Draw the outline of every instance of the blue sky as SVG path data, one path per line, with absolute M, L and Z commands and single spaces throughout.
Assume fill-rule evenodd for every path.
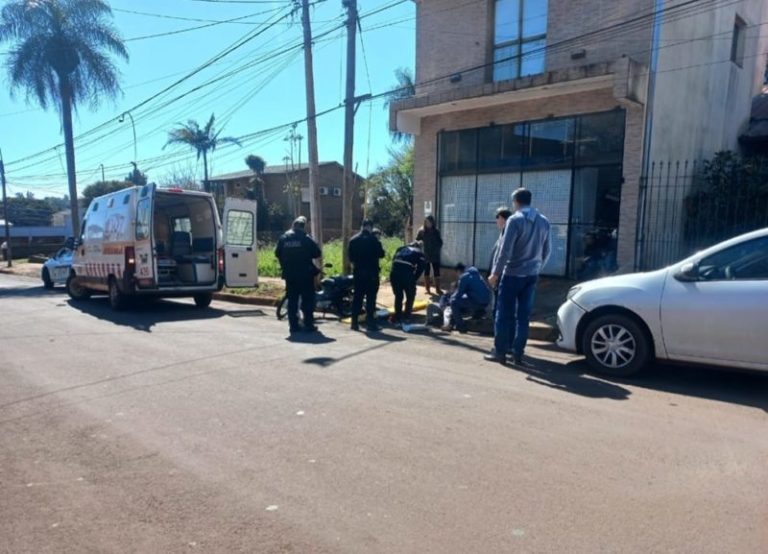
M 105 165 L 106 179 L 126 177 L 134 159 L 131 123 L 117 121 L 120 114 L 159 92 L 245 36 L 286 14 L 288 0 L 230 3 L 193 0 L 111 0 L 115 22 L 127 42 L 131 58 L 128 64 L 121 64 L 123 95 L 114 101 L 105 100 L 95 112 L 81 105 L 75 121 L 75 136 L 105 125 L 76 141 L 79 189 L 101 178 L 101 164 Z M 191 151 L 169 147 L 163 150 L 168 131 L 176 123 L 192 118 L 203 124 L 213 112 L 224 127 L 223 135 L 241 137 L 302 119 L 306 114 L 300 20 L 289 17 L 190 79 L 132 113 L 136 123 L 139 168 L 147 172 L 151 180 L 162 181 L 170 172 L 194 169 L 202 179 L 202 166 Z M 5 158 L 10 193 L 31 191 L 38 197 L 67 193 L 63 147 L 54 148 L 63 141 L 57 111 L 46 111 L 26 102 L 23 92 L 11 99 L 4 67 L 0 97 L 0 144 Z M 385 92 L 395 84 L 394 69 L 413 66 L 415 37 L 414 2 L 392 0 L 359 0 L 363 31 L 358 50 L 357 94 Z M 339 106 L 343 97 L 344 61 L 346 38 L 343 30 L 334 30 L 345 21 L 341 0 L 325 0 L 312 10 L 314 34 L 333 31 L 315 44 L 315 74 L 318 111 Z M 391 146 L 383 99 L 361 105 L 356 118 L 355 162 L 359 173 L 371 171 L 388 159 L 387 148 Z M 262 155 L 270 165 L 281 165 L 287 153 L 287 130 L 283 129 L 249 138 L 241 149 L 230 145 L 213 153 L 211 175 L 245 169 L 243 159 L 250 153 Z M 320 159 L 342 161 L 344 117 L 341 109 L 318 119 Z M 155 38 L 140 38 L 249 15 L 237 22 Z M 202 21 L 191 21 L 136 14 L 129 11 Z M 218 77 L 224 78 L 197 91 L 189 91 Z M 301 159 L 306 162 L 306 140 L 302 141 Z M 304 123 L 297 130 L 306 137 Z M 182 100 L 175 98 L 189 92 Z

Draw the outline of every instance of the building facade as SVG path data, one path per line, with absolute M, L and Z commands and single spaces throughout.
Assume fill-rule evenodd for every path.
M 309 173 L 307 164 L 295 165 L 267 166 L 262 177 L 264 198 L 267 203 L 279 205 L 289 220 L 302 215 L 309 218 Z M 342 206 L 343 166 L 337 162 L 320 162 L 320 189 L 323 236 L 324 240 L 340 238 L 342 230 Z M 222 196 L 239 197 L 246 197 L 253 188 L 251 182 L 254 176 L 253 171 L 248 170 L 239 172 L 211 177 L 212 189 Z M 360 201 L 353 203 L 353 227 L 357 228 L 362 220 L 364 179 L 358 175 L 354 175 Z
M 416 95 L 391 106 L 391 128 L 415 135 L 415 220 L 435 214 L 445 237 L 444 264 L 473 263 L 484 269 L 496 235 L 494 213 L 497 207 L 510 204 L 510 193 L 521 185 L 532 191 L 535 204 L 552 222 L 553 254 L 544 272 L 551 276 L 582 278 L 634 266 L 641 175 L 653 159 L 675 160 L 706 156 L 738 145 L 738 137 L 748 123 L 752 96 L 760 90 L 765 64 L 765 42 L 760 32 L 765 10 L 763 1 L 695 2 L 639 0 L 416 0 L 417 20 Z

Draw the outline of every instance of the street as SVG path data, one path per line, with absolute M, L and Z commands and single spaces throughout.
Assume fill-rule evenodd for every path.
M 343 552 L 347 553 L 644 552 L 768 552 L 768 376 L 663 366 L 630 381 L 602 379 L 585 373 L 583 362 L 541 342 L 530 348 L 531 367 L 524 371 L 483 362 L 491 339 L 470 335 L 408 335 L 389 329 L 379 336 L 355 334 L 333 321 L 321 322 L 322 337 L 289 343 L 286 322 L 277 322 L 273 309 L 213 302 L 212 309 L 199 310 L 188 300 L 147 302 L 125 313 L 112 313 L 104 297 L 73 305 L 62 288 L 46 292 L 37 280 L 0 274 L 0 552 Z

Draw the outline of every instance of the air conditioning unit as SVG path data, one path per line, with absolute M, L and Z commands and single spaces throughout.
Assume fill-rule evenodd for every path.
M 342 192 L 341 188 L 337 187 L 334 187 L 333 190 L 333 196 L 336 197 L 341 197 L 342 193 Z
M 327 187 L 320 187 L 319 189 L 320 195 L 327 196 L 330 194 L 329 188 Z

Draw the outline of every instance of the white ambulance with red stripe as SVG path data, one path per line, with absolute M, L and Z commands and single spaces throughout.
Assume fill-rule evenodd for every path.
M 84 217 L 67 284 L 69 295 L 74 300 L 85 300 L 93 294 L 106 293 L 113 309 L 123 309 L 137 296 L 176 297 L 192 297 L 199 307 L 208 307 L 214 293 L 224 287 L 252 287 L 258 284 L 256 232 L 256 202 L 242 199 L 226 199 L 222 225 L 214 199 L 210 194 L 173 188 L 166 189 L 150 184 L 142 187 L 133 187 L 99 197 L 92 201 Z

